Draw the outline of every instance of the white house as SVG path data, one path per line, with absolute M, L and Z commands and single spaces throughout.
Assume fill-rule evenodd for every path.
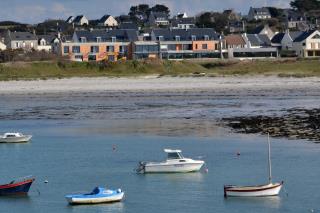
M 7 47 L 7 48 L 16 49 L 21 49 L 28 50 L 37 49 L 38 43 L 38 41 L 37 36 L 29 32 L 12 32 L 8 31 L 8 32 L 5 39 L 5 43 Z
M 1 38 L 0 36 L 0 50 L 6 50 L 6 46 L 4 42 L 4 38 Z
M 88 25 L 89 25 L 89 20 L 83 15 L 78 15 L 80 16 L 76 16 L 72 22 L 74 24 L 79 26 Z
M 306 31 L 304 32 L 298 37 L 293 41 L 293 50 L 295 50 L 297 55 L 300 57 L 320 57 L 320 32 L 317 30 L 313 30 L 309 31 Z
M 281 49 L 284 50 L 292 50 L 293 45 L 293 41 L 302 34 L 304 33 L 301 31 L 291 31 L 287 30 L 284 34 L 282 39 L 280 43 L 281 43 Z
M 248 14 L 248 19 L 249 21 L 254 20 L 261 20 L 270 19 L 271 17 L 271 15 L 269 9 L 265 7 L 259 8 L 253 8 L 251 6 Z
M 114 27 L 118 26 L 118 22 L 117 21 L 113 16 L 109 15 L 105 15 L 99 20 L 98 25 L 101 26 Z
M 51 52 L 53 51 L 53 47 L 57 45 L 59 43 L 59 39 L 54 35 L 38 35 L 38 45 L 37 50 L 42 51 Z

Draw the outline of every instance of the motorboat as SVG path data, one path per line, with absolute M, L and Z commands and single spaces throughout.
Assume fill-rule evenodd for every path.
M 72 205 L 81 204 L 95 204 L 104 203 L 119 202 L 123 199 L 124 195 L 124 192 L 120 189 L 115 190 L 107 189 L 106 189 L 102 187 L 95 187 L 91 193 L 83 194 L 76 194 L 66 195 L 65 197 L 68 202 Z
M 15 143 L 28 142 L 32 137 L 32 135 L 24 135 L 21 133 L 17 133 L 17 132 L 15 133 L 6 133 L 1 136 L 0 137 L 0 142 L 3 143 Z
M 180 173 L 194 172 L 199 171 L 204 164 L 205 162 L 201 160 L 195 160 L 188 158 L 183 157 L 182 152 L 181 150 L 164 149 L 164 152 L 167 153 L 167 157 L 166 161 L 160 162 L 139 162 L 138 168 L 135 170 L 139 173 L 177 173 L 182 172 Z
M 19 178 L 21 179 L 11 181 L 11 182 L 6 184 L 0 185 L 0 196 L 15 195 L 26 195 L 35 179 L 29 176 L 30 177 Z
M 271 147 L 270 143 L 269 134 L 268 135 L 268 159 L 269 179 L 269 183 L 261 185 L 251 186 L 245 186 L 225 185 L 224 188 L 224 196 L 226 197 L 230 196 L 239 197 L 257 197 L 272 196 L 276 196 L 279 194 L 284 182 L 283 181 L 279 183 L 272 183 L 272 179 L 271 160 L 271 154 L 270 147 Z

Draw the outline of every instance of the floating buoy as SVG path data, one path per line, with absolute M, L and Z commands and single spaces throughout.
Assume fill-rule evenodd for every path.
M 116 145 L 113 145 L 112 148 L 113 151 L 117 150 L 116 149 Z
M 48 180 L 45 180 L 44 183 L 48 183 Z
M 204 172 L 205 170 L 205 173 L 208 173 L 208 168 L 205 168 Z
M 236 153 L 238 157 L 239 155 L 240 157 L 241 153 L 239 151 Z

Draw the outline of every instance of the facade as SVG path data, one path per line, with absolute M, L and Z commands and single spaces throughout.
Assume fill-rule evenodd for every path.
M 281 42 L 281 49 L 284 50 L 292 50 L 293 45 L 293 41 L 303 33 L 302 31 L 291 31 L 287 30 L 284 34 L 282 39 Z
M 137 35 L 137 31 L 133 30 L 126 30 L 117 29 L 113 30 L 100 30 L 88 31 L 84 30 L 80 31 L 75 31 L 73 36 L 72 41 L 66 42 L 61 42 L 60 52 L 62 56 L 67 56 L 70 60 L 79 61 L 100 61 L 104 60 L 111 61 L 116 61 L 120 59 L 131 59 L 132 54 L 131 51 L 131 41 L 136 41 L 138 37 Z
M 118 22 L 117 21 L 113 16 L 109 15 L 105 15 L 99 20 L 98 24 L 99 26 L 114 27 L 118 26 Z
M 302 14 L 297 11 L 290 9 L 285 9 L 283 13 L 284 13 L 285 19 L 286 28 L 289 29 L 298 29 L 302 27 L 304 27 L 304 28 L 308 26 L 307 23 L 306 17 L 302 15 Z
M 14 32 L 8 31 L 5 40 L 5 46 L 6 44 L 7 48 L 14 49 L 23 49 L 27 51 L 29 51 L 33 49 L 37 49 L 38 43 L 38 41 L 37 36 L 29 32 Z
M 169 25 L 169 21 L 168 16 L 166 13 L 158 12 L 151 12 L 148 18 L 148 24 L 151 26 L 167 26 Z
M 300 57 L 320 57 L 320 32 L 317 30 L 314 30 L 310 31 L 306 31 L 304 32 L 293 41 L 293 44 L 292 49 L 296 51 L 297 55 Z
M 6 46 L 5 43 L 4 38 L 0 37 L 0 52 L 2 50 L 6 50 Z
M 245 22 L 243 21 L 230 21 L 229 20 L 228 25 L 227 27 L 229 32 L 232 33 L 241 33 L 245 32 Z
M 247 47 L 246 43 L 241 34 L 235 34 L 231 35 L 225 36 L 226 45 L 228 52 L 228 58 L 234 58 L 234 50 L 236 49 L 240 49 L 247 48 Z
M 67 20 L 66 19 L 66 23 L 71 24 L 72 24 L 75 18 L 74 16 L 69 16 Z
M 262 25 L 257 27 L 250 33 L 252 34 L 256 34 L 267 35 L 269 39 L 272 39 L 274 37 L 275 33 L 268 25 Z
M 256 8 L 250 7 L 250 9 L 248 15 L 248 17 L 247 15 L 249 21 L 256 20 L 261 20 L 270 19 L 271 17 L 271 15 L 269 9 L 264 7 L 260 8 Z
M 152 30 L 151 35 L 151 41 L 158 43 L 159 50 L 158 57 L 161 59 L 177 59 L 200 58 L 219 58 L 220 56 L 222 45 L 220 40 L 220 36 L 211 28 L 193 28 L 188 30 L 178 29 L 156 29 Z

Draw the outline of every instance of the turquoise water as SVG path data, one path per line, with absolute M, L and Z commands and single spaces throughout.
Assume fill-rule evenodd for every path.
M 48 213 L 81 212 L 146 212 L 161 213 L 165 212 L 198 213 L 217 212 L 221 213 L 244 212 L 320 212 L 320 186 L 319 182 L 320 146 L 312 142 L 272 138 L 273 181 L 284 181 L 285 185 L 279 197 L 263 198 L 249 198 L 245 199 L 233 198 L 223 199 L 223 184 L 264 184 L 267 180 L 267 137 L 255 135 L 232 134 L 228 130 L 219 128 L 215 125 L 220 118 L 239 115 L 268 114 L 282 114 L 287 109 L 296 107 L 311 108 L 320 106 L 319 89 L 313 91 L 298 90 L 238 91 L 233 90 L 227 91 L 151 92 L 137 92 L 46 94 L 0 95 L 0 132 L 16 131 L 34 135 L 32 142 L 25 144 L 0 144 L 0 183 L 6 183 L 17 177 L 32 175 L 36 176 L 36 181 L 32 186 L 28 197 L 0 197 L 1 212 Z M 162 160 L 166 157 L 163 152 L 164 148 L 181 148 L 185 156 L 204 159 L 209 173 L 136 175 L 133 171 L 139 161 Z M 96 186 L 104 186 L 115 189 L 122 188 L 126 193 L 124 202 L 112 204 L 88 206 L 69 206 L 64 198 L 65 194 L 90 192 Z M 241 152 L 240 158 L 235 154 Z
M 249 198 L 245 199 L 235 198 L 223 199 L 223 184 L 259 184 L 267 182 L 267 140 L 264 136 L 232 134 L 224 130 L 217 130 L 210 136 L 202 137 L 186 135 L 170 136 L 162 136 L 151 131 L 148 133 L 132 130 L 131 124 L 125 120 L 6 120 L 0 122 L 0 129 L 5 132 L 14 129 L 35 135 L 31 143 L 23 144 L 0 144 L 1 155 L 0 156 L 1 182 L 9 182 L 12 178 L 31 174 L 36 177 L 36 181 L 32 186 L 28 197 L 17 198 L 13 197 L 0 197 L 0 208 L 6 212 L 48 212 L 154 212 L 299 212 L 308 212 L 312 209 L 316 212 L 320 211 L 319 157 L 320 151 L 319 145 L 303 141 L 291 141 L 284 139 L 272 139 L 272 153 L 274 181 L 285 180 L 285 186 L 279 197 L 263 198 Z M 165 157 L 162 148 L 181 148 L 185 156 L 205 159 L 209 173 L 137 175 L 133 171 L 138 161 L 145 160 L 161 160 Z M 90 191 L 97 185 L 112 188 L 122 188 L 126 194 L 125 200 L 120 203 L 86 206 L 69 206 L 64 198 L 65 194 Z M 103 127 L 113 127 L 121 126 L 122 131 L 104 131 Z M 240 157 L 235 156 L 237 151 L 241 153 Z M 137 126 L 142 127 L 137 120 Z

